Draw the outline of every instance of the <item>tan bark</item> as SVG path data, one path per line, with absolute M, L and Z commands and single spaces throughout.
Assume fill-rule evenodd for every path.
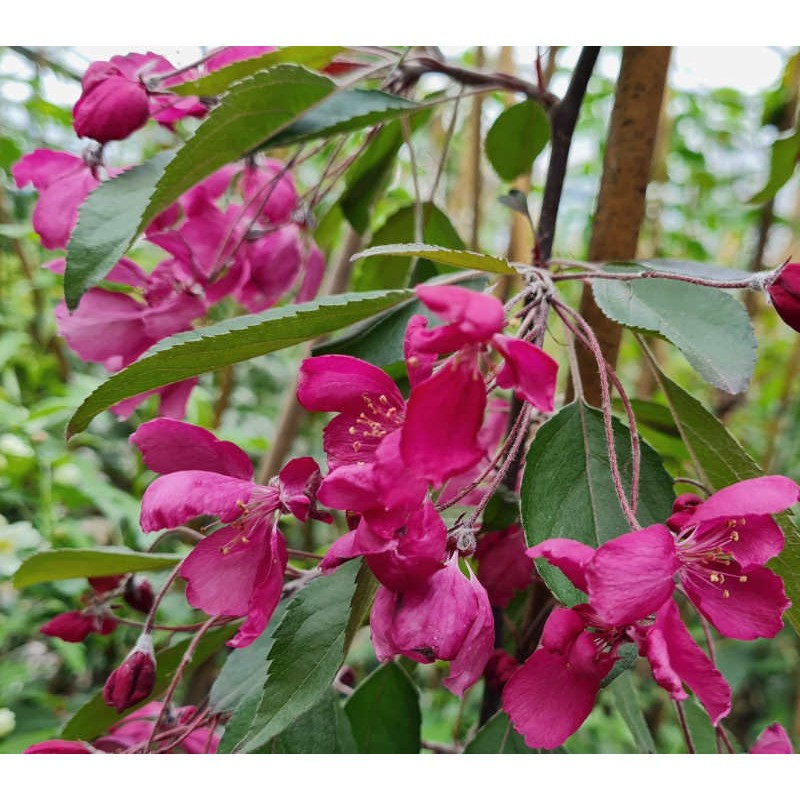
M 670 55 L 669 47 L 625 47 L 614 102 L 595 217 L 589 249 L 589 261 L 635 258 L 639 233 L 644 217 L 647 184 L 649 180 Z M 596 334 L 606 359 L 612 366 L 616 364 L 621 336 L 621 327 L 606 318 L 594 301 L 591 288 L 586 286 L 583 293 L 580 311 Z M 585 399 L 592 405 L 600 405 L 601 397 L 599 375 L 595 360 L 588 351 L 579 348 L 578 359 Z

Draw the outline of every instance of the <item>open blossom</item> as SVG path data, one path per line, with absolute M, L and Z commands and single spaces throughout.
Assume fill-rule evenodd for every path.
M 793 754 L 794 752 L 792 744 L 785 729 L 780 724 L 776 723 L 767 727 L 761 734 L 749 752 L 752 754 Z
M 493 649 L 494 629 L 491 609 L 486 592 L 474 576 L 467 578 L 459 568 L 457 555 L 453 555 L 445 567 L 432 574 L 423 584 L 403 592 L 395 592 L 383 586 L 378 590 L 370 617 L 372 639 L 377 657 L 383 662 L 397 655 L 403 655 L 420 663 L 431 663 L 438 659 L 450 661 L 450 674 L 442 683 L 459 697 L 480 678 Z
M 223 526 L 197 544 L 181 565 L 180 574 L 187 582 L 187 600 L 193 606 L 213 615 L 246 616 L 245 622 L 229 645 L 243 648 L 253 642 L 265 628 L 280 598 L 288 555 L 284 538 L 276 524 L 282 512 L 293 513 L 300 521 L 312 516 L 325 519 L 314 507 L 314 497 L 319 481 L 319 469 L 312 458 L 293 459 L 267 487 L 252 482 L 252 466 L 246 453 L 232 443 L 221 441 L 203 428 L 174 420 L 156 419 L 139 427 L 130 439 L 141 450 L 146 466 L 163 474 L 148 487 L 142 500 L 141 525 L 146 532 L 179 526 L 200 515 L 207 514 L 218 517 Z
M 40 192 L 32 218 L 33 229 L 39 234 L 43 246 L 48 249 L 64 249 L 78 220 L 78 209 L 90 192 L 99 185 L 99 181 L 89 165 L 80 157 L 64 152 L 37 149 L 19 160 L 12 168 L 12 174 L 18 188 L 30 183 Z
M 529 746 L 551 749 L 560 745 L 578 729 L 591 711 L 602 682 L 617 660 L 619 648 L 626 643 L 636 644 L 641 655 L 649 660 L 655 681 L 677 701 L 686 699 L 685 685 L 691 689 L 705 708 L 713 725 L 730 712 L 731 688 L 689 633 L 673 600 L 669 598 L 647 618 L 637 618 L 634 614 L 613 624 L 589 604 L 554 610 L 546 622 L 539 648 L 511 677 L 504 690 L 503 707 Z M 593 548 L 573 540 L 553 539 L 529 549 L 526 553 L 532 558 L 545 558 L 560 569 L 580 590 L 586 592 Z
M 797 501 L 800 490 L 794 482 L 782 476 L 766 476 L 736 483 L 717 492 L 704 501 L 691 495 L 676 499 L 675 512 L 666 525 L 655 525 L 623 535 L 606 543 L 587 557 L 588 590 L 591 604 L 610 622 L 644 616 L 654 611 L 672 595 L 675 577 L 696 608 L 725 636 L 747 640 L 759 637 L 773 638 L 782 627 L 782 615 L 790 605 L 781 579 L 763 564 L 781 552 L 784 544 L 783 532 L 770 515 L 787 509 Z

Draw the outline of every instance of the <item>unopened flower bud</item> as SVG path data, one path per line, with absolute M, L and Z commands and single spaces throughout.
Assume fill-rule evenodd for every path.
M 88 581 L 94 591 L 99 594 L 110 592 L 117 588 L 123 580 L 124 575 L 114 575 L 110 576 L 103 576 L 88 578 Z
M 108 635 L 116 629 L 117 623 L 113 618 L 109 616 L 77 611 L 70 611 L 58 615 L 41 627 L 40 632 L 49 636 L 54 636 L 68 642 L 75 643 L 84 641 L 89 634 L 94 632 L 103 635 Z
M 133 650 L 123 663 L 111 673 L 103 689 L 103 698 L 106 704 L 115 708 L 119 713 L 135 705 L 149 696 L 154 688 L 156 676 L 156 665 L 152 640 L 150 634 L 142 634 Z
M 766 289 L 779 316 L 792 328 L 800 332 L 800 263 L 789 263 L 782 267 L 773 278 L 766 283 Z
M 700 497 L 692 493 L 686 493 L 677 497 L 673 504 L 673 513 L 666 522 L 667 526 L 672 530 L 677 532 L 688 523 L 698 506 L 702 505 L 703 501 Z
M 125 585 L 123 597 L 125 601 L 131 608 L 148 614 L 152 608 L 154 601 L 154 594 L 152 586 L 148 580 L 132 577 L 128 579 Z

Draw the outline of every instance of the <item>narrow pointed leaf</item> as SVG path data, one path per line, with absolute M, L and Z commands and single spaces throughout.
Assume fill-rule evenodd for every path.
M 520 495 L 522 521 L 529 546 L 554 537 L 572 538 L 594 547 L 631 530 L 619 504 L 611 475 L 602 413 L 579 400 L 562 409 L 539 429 L 527 455 Z M 642 526 L 665 521 L 670 514 L 674 497 L 672 479 L 665 470 L 657 453 L 642 441 L 639 498 L 637 517 Z M 586 599 L 558 569 L 539 559 L 537 565 L 542 577 L 559 600 L 569 607 Z M 632 460 L 628 430 L 614 418 L 615 449 L 625 491 L 630 496 Z
M 105 547 L 94 549 L 61 549 L 39 552 L 27 559 L 18 569 L 13 578 L 14 587 L 21 588 L 43 582 L 69 579 L 73 578 L 106 576 L 143 571 L 157 571 L 174 567 L 182 560 L 182 556 L 170 554 L 142 553 L 120 547 Z
M 288 347 L 347 326 L 391 307 L 412 296 L 408 290 L 391 291 L 331 296 L 317 301 L 271 309 L 257 314 L 247 315 L 165 339 L 149 350 L 138 360 L 100 385 L 77 409 L 67 428 L 68 437 L 84 429 L 97 414 L 124 399 L 182 380 Z
M 475 252 L 460 250 L 455 250 L 419 243 L 383 245 L 369 248 L 354 255 L 352 260 L 377 256 L 415 257 L 422 258 L 441 264 L 462 269 L 477 270 L 494 274 L 517 274 L 516 270 L 503 258 Z
M 655 744 L 648 726 L 641 709 L 641 704 L 637 697 L 635 686 L 630 673 L 626 672 L 612 682 L 611 691 L 617 709 L 625 722 L 633 738 L 635 745 L 639 753 L 656 753 Z

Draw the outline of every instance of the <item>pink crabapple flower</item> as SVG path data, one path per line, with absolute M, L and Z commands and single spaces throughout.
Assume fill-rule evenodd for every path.
M 478 564 L 477 577 L 486 589 L 492 605 L 503 608 L 507 606 L 516 592 L 526 589 L 534 578 L 534 567 L 531 561 L 525 557 L 526 545 L 524 534 L 520 525 L 514 525 L 504 530 L 486 533 L 480 536 L 475 553 Z
M 450 674 L 442 683 L 453 693 L 460 696 L 480 678 L 493 649 L 494 629 L 491 607 L 485 591 L 472 573 L 468 579 L 458 566 L 458 557 L 455 553 L 443 568 L 435 572 L 422 584 L 403 592 L 395 592 L 384 586 L 378 589 L 370 619 L 372 640 L 378 660 L 386 661 L 397 655 L 403 655 L 420 663 L 431 663 L 438 659 L 450 661 Z
M 780 724 L 776 723 L 767 727 L 761 734 L 749 752 L 752 754 L 793 754 L 794 752 L 792 744 L 785 729 Z
M 590 603 L 609 621 L 614 623 L 651 614 L 673 594 L 675 577 L 695 608 L 725 636 L 738 639 L 773 638 L 782 627 L 782 615 L 790 606 L 781 578 L 763 565 L 780 553 L 784 545 L 784 535 L 770 515 L 784 511 L 797 502 L 800 489 L 795 482 L 782 476 L 765 476 L 739 482 L 722 489 L 703 501 L 692 495 L 683 495 L 675 501 L 673 516 L 666 523 L 631 532 L 605 543 L 587 558 L 586 569 Z
M 243 616 L 247 619 L 229 645 L 233 647 L 247 647 L 264 630 L 280 598 L 287 560 L 286 541 L 276 525 L 281 512 L 291 513 L 303 522 L 310 516 L 330 521 L 330 517 L 315 509 L 315 494 L 320 479 L 318 467 L 312 458 L 292 459 L 269 485 L 261 486 L 252 482 L 252 466 L 246 454 L 234 444 L 219 440 L 205 429 L 175 420 L 156 419 L 140 426 L 130 438 L 142 453 L 145 464 L 154 471 L 162 473 L 146 490 L 142 501 L 141 528 L 147 532 L 179 526 L 200 515 L 215 515 L 224 526 L 198 543 L 182 564 L 180 574 L 187 582 L 187 602 L 211 615 Z
M 11 169 L 16 185 L 21 188 L 30 182 L 40 192 L 32 218 L 33 228 L 39 234 L 43 247 L 50 249 L 60 249 L 65 248 L 78 218 L 78 209 L 89 194 L 100 183 L 92 169 L 82 158 L 65 152 L 38 149 L 19 160 Z
M 578 729 L 591 711 L 602 683 L 617 659 L 620 645 L 636 643 L 640 654 L 648 659 L 656 682 L 678 701 L 686 699 L 685 683 L 703 704 L 714 726 L 730 711 L 730 686 L 688 632 L 673 601 L 669 598 L 654 614 L 643 620 L 632 616 L 616 624 L 609 623 L 592 606 L 585 604 L 569 609 L 557 607 L 547 620 L 539 647 L 509 680 L 504 691 L 503 706 L 515 727 L 524 736 L 528 746 L 551 749 L 559 746 Z M 587 592 L 588 567 L 595 550 L 587 545 L 569 539 L 550 539 L 526 551 L 530 558 L 544 558 L 562 570 L 578 589 Z

